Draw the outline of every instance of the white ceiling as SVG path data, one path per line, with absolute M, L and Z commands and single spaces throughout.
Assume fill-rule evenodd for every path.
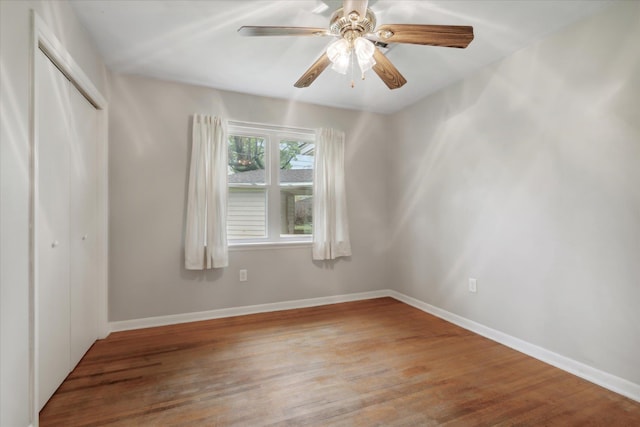
M 292 86 L 333 39 L 325 37 L 242 37 L 236 32 L 241 25 L 270 25 L 328 27 L 330 14 L 342 4 L 340 0 L 246 1 L 130 0 L 72 0 L 72 5 L 94 40 L 108 67 L 115 72 L 135 74 L 233 91 L 301 101 L 324 105 L 384 113 L 392 113 L 489 64 L 605 7 L 611 1 L 577 0 L 526 0 L 470 1 L 384 0 L 370 1 L 370 7 L 376 13 L 378 24 L 406 23 L 456 25 L 470 25 L 474 27 L 475 38 L 466 50 L 403 44 L 393 45 L 386 55 L 409 82 L 404 87 L 392 91 L 370 70 L 365 81 L 357 80 L 355 89 L 350 87 L 350 77 L 340 75 L 330 69 L 325 70 L 309 88 L 299 89 Z M 321 14 L 313 10 L 324 2 L 332 6 Z

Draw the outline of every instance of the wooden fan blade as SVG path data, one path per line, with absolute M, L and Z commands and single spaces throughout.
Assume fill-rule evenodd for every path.
M 379 25 L 376 33 L 382 42 L 395 43 L 404 43 L 426 45 L 461 48 L 466 48 L 474 38 L 473 27 L 469 26 L 424 25 L 402 24 Z
M 298 88 L 302 88 L 310 86 L 314 81 L 327 67 L 331 62 L 325 51 L 314 63 L 301 77 L 294 85 L 294 86 Z
M 348 15 L 354 11 L 358 13 L 360 17 L 366 17 L 366 12 L 368 5 L 368 0 L 343 0 L 343 8 L 344 16 L 348 18 Z
M 402 87 L 407 81 L 385 55 L 381 53 L 379 49 L 376 48 L 374 52 L 374 58 L 376 63 L 373 67 L 374 72 L 377 74 L 390 89 L 396 89 Z
M 243 26 L 238 29 L 238 33 L 244 36 L 325 36 L 330 35 L 329 31 L 324 28 L 298 27 L 270 26 Z

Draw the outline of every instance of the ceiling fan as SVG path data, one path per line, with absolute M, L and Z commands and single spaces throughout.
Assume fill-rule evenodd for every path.
M 293 86 L 300 88 L 307 87 L 331 64 L 333 69 L 343 74 L 357 61 L 362 72 L 362 79 L 367 70 L 372 69 L 390 89 L 401 88 L 407 81 L 379 49 L 394 43 L 402 43 L 461 48 L 466 48 L 473 39 L 473 27 L 469 26 L 402 24 L 387 24 L 376 27 L 376 17 L 374 12 L 368 8 L 368 0 L 343 0 L 343 6 L 334 12 L 330 20 L 329 28 L 296 27 L 282 26 L 242 26 L 237 31 L 243 36 L 329 36 L 337 38 Z

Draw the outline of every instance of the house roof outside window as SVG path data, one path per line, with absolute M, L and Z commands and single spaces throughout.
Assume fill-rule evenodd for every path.
M 313 169 L 282 169 L 279 171 L 280 175 L 280 182 L 290 184 L 294 183 L 299 184 L 310 184 L 313 180 Z M 237 172 L 228 176 L 228 184 L 249 184 L 264 181 L 264 170 L 260 169 L 244 172 Z

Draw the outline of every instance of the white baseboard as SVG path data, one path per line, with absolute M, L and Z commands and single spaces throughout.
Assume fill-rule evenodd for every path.
M 346 302 L 384 297 L 390 296 L 388 289 L 387 290 L 323 297 L 247 306 L 220 309 L 198 312 L 180 314 L 136 319 L 121 321 L 109 322 L 109 326 L 110 332 L 114 332 L 153 327 L 198 321 L 253 314 L 285 310 L 310 307 Z
M 624 396 L 634 400 L 640 402 L 640 385 L 600 370 L 525 341 L 475 322 L 460 316 L 395 291 L 391 290 L 387 294 L 393 298 L 468 330 L 483 336 L 539 360 Z
M 473 321 L 393 290 L 381 290 L 377 291 L 289 301 L 181 314 L 111 322 L 108 329 L 113 332 L 169 325 L 197 321 L 309 307 L 353 301 L 385 297 L 390 297 L 504 345 L 591 382 L 636 401 L 640 402 L 640 385 L 600 370 L 512 336 Z

